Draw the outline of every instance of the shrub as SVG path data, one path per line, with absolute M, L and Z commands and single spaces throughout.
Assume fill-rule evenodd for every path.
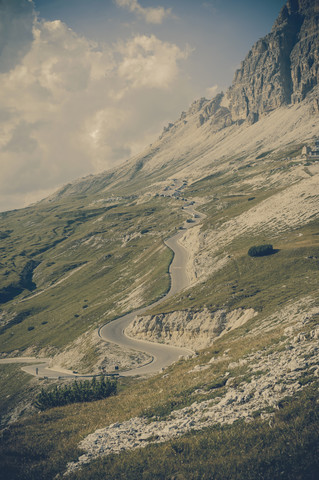
M 254 246 L 249 249 L 248 251 L 248 255 L 252 257 L 264 256 L 269 255 L 274 253 L 274 250 L 272 245 L 270 244 L 266 244 L 264 245 Z
M 54 407 L 61 406 L 73 403 L 84 402 L 88 402 L 103 399 L 115 394 L 117 389 L 117 384 L 115 380 L 111 380 L 101 377 L 98 381 L 94 376 L 92 380 L 79 381 L 74 381 L 71 385 L 57 386 L 52 390 L 46 390 L 42 389 L 40 394 L 36 397 L 35 406 L 42 411 Z

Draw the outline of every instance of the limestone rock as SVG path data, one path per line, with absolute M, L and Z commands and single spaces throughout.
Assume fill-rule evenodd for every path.
M 216 121 L 221 125 L 221 116 L 226 123 L 246 120 L 251 124 L 257 122 L 260 116 L 284 105 L 300 103 L 319 83 L 319 0 L 288 0 L 282 9 L 270 33 L 255 43 L 242 63 L 240 68 L 235 72 L 233 83 L 226 93 L 225 98 L 221 101 L 222 94 L 217 95 L 210 103 L 204 105 L 200 113 L 199 125 L 203 124 L 210 116 L 213 125 Z M 312 102 L 314 113 L 318 104 L 317 97 Z
M 252 309 L 244 309 L 240 308 L 232 311 L 218 310 L 213 312 L 207 309 L 196 312 L 190 311 L 178 311 L 167 314 L 150 315 L 146 316 L 136 317 L 126 330 L 126 334 L 135 338 L 139 338 L 153 341 L 187 347 L 194 349 L 200 349 L 211 345 L 216 338 L 242 325 L 258 314 Z

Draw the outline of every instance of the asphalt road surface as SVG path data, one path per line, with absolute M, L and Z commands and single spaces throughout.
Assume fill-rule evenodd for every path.
M 121 375 L 126 376 L 142 375 L 147 374 L 156 373 L 176 361 L 182 356 L 188 355 L 193 353 L 191 350 L 162 344 L 134 339 L 125 335 L 125 329 L 133 320 L 135 316 L 143 314 L 150 306 L 136 310 L 105 325 L 98 331 L 103 340 L 150 354 L 154 358 L 151 362 L 143 366 L 122 372 Z M 190 228 L 200 222 L 204 215 L 198 214 L 192 207 L 184 208 L 190 215 L 192 223 L 184 222 L 184 228 L 164 242 L 174 253 L 174 257 L 169 270 L 171 277 L 171 286 L 170 290 L 166 296 L 151 305 L 153 307 L 163 302 L 166 298 L 179 292 L 191 284 L 187 274 L 186 267 L 188 255 L 188 251 L 179 243 L 179 240 L 185 232 L 185 229 Z M 194 217 L 195 214 L 199 216 Z

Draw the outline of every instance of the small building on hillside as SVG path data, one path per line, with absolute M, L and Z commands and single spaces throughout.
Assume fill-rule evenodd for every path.
M 308 146 L 304 146 L 302 149 L 302 156 L 308 160 L 319 160 L 319 139 L 316 139 L 314 146 L 314 148 L 312 148 Z

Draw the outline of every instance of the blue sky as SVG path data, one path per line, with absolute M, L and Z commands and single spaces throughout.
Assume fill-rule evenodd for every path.
M 209 98 L 230 85 L 235 71 L 255 41 L 269 32 L 283 4 L 282 0 L 173 0 L 0 0 L 0 160 L 2 168 L 0 179 L 0 211 L 21 207 L 42 198 L 64 184 L 84 175 L 100 172 L 117 165 L 138 153 L 158 136 L 167 123 L 175 120 L 196 99 L 202 96 Z

